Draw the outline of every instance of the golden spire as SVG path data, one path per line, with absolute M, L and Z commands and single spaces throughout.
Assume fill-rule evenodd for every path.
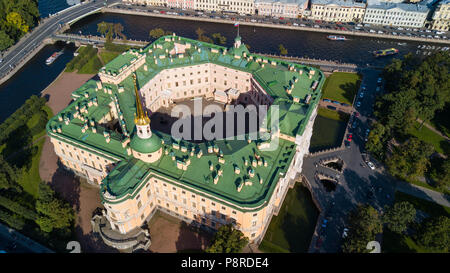
M 150 124 L 150 120 L 146 112 L 144 114 L 144 112 L 141 101 L 137 86 L 136 74 L 134 72 L 132 76 L 133 78 L 135 92 L 136 102 L 135 125 L 148 125 Z

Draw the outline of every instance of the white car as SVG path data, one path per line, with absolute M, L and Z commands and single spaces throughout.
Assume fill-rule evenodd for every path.
M 371 29 L 368 31 L 371 33 L 375 33 L 375 30 Z
M 377 83 L 381 83 L 382 82 L 382 78 L 380 76 L 377 80 Z
M 293 26 L 298 26 L 298 24 L 297 23 L 293 23 Z
M 375 170 L 375 166 L 372 162 L 368 161 L 367 164 L 370 168 L 370 169 Z
M 346 233 L 349 231 L 348 228 L 344 228 L 342 236 L 342 238 L 346 238 L 348 234 Z
M 383 34 L 384 32 L 380 30 L 379 29 L 378 34 Z

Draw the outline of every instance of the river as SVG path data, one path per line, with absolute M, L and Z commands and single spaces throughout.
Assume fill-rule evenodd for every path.
M 424 43 L 412 42 L 406 42 L 399 46 L 399 41 L 395 40 L 370 38 L 355 36 L 350 36 L 348 41 L 329 41 L 325 38 L 327 34 L 310 32 L 245 26 L 240 26 L 240 34 L 244 43 L 249 44 L 251 52 L 268 53 L 278 53 L 278 44 L 283 44 L 288 51 L 288 55 L 331 60 L 342 62 L 355 63 L 362 66 L 369 64 L 376 65 L 383 65 L 391 61 L 392 57 L 388 57 L 376 59 L 371 54 L 373 50 L 395 47 L 399 49 L 401 56 L 410 52 L 416 53 L 417 47 Z M 0 86 L 0 123 L 23 104 L 25 100 L 34 94 L 38 94 L 50 84 L 63 70 L 66 64 L 73 58 L 74 46 L 61 43 L 53 45 L 47 45 L 17 73 L 9 80 Z M 128 38 L 151 41 L 149 34 L 150 30 L 158 27 L 175 32 L 179 35 L 191 38 L 198 37 L 195 32 L 197 28 L 202 28 L 210 37 L 212 33 L 219 32 L 227 38 L 227 46 L 231 47 L 237 30 L 231 25 L 206 22 L 171 19 L 130 15 L 124 15 L 109 13 L 102 13 L 89 16 L 75 23 L 68 32 L 97 35 L 97 24 L 102 21 L 120 23 L 124 26 L 124 33 Z M 54 52 L 64 47 L 64 53 L 50 66 L 45 65 L 45 60 Z M 52 0 L 60 3 L 65 0 Z
M 53 82 L 64 69 L 66 64 L 73 58 L 73 54 L 76 49 L 73 44 L 68 44 L 60 42 L 52 45 L 47 45 L 38 53 L 12 77 L 0 86 L 0 122 L 2 122 L 17 109 L 32 95 L 39 95 L 49 84 Z M 64 49 L 64 53 L 49 66 L 45 64 L 46 59 L 54 52 Z
M 279 44 L 283 44 L 288 51 L 287 55 L 331 60 L 365 65 L 369 64 L 379 66 L 389 62 L 393 57 L 386 57 L 377 59 L 373 57 L 372 51 L 394 47 L 398 49 L 400 57 L 410 52 L 416 53 L 418 46 L 425 44 L 420 42 L 406 42 L 398 40 L 381 39 L 357 36 L 347 36 L 348 41 L 330 41 L 326 39 L 327 34 L 303 31 L 246 26 L 240 25 L 240 34 L 244 43 L 249 44 L 251 52 L 278 54 Z M 97 35 L 97 24 L 102 21 L 122 24 L 126 38 L 151 41 L 149 30 L 156 28 L 173 31 L 178 35 L 190 38 L 197 39 L 196 28 L 202 28 L 207 36 L 217 32 L 227 37 L 227 46 L 231 46 L 236 35 L 236 28 L 231 24 L 221 24 L 201 21 L 177 20 L 166 18 L 108 13 L 99 13 L 87 17 L 75 23 L 68 32 Z

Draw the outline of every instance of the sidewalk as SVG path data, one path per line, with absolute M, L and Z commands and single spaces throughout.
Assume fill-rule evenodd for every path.
M 433 202 L 443 206 L 450 207 L 450 196 L 447 195 L 436 191 L 432 190 L 416 185 L 412 184 L 402 181 L 397 181 L 397 185 L 396 190 L 403 192 L 407 194 L 412 195 L 419 198 Z

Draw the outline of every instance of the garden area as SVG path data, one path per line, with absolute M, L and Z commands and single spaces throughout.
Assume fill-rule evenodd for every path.
M 269 253 L 286 253 L 290 252 L 299 253 L 304 253 L 308 251 L 309 246 L 315 228 L 319 213 L 312 200 L 311 194 L 307 188 L 298 183 L 288 192 L 278 215 L 273 217 L 264 238 L 259 247 L 261 251 Z
M 314 152 L 325 149 L 336 147 L 341 145 L 345 132 L 349 116 L 348 114 L 343 113 L 324 108 L 319 108 L 318 113 L 313 126 L 313 133 L 311 138 L 310 149 L 309 147 L 310 152 Z
M 443 137 L 435 132 L 431 130 L 427 127 L 424 125 L 423 127 L 419 122 L 415 122 L 411 129 L 409 130 L 409 134 L 410 134 L 427 143 L 432 144 L 435 149 L 438 153 L 445 154 L 450 154 L 450 143 Z
M 63 249 L 67 240 L 72 236 L 74 215 L 72 208 L 58 197 L 52 189 L 40 179 L 39 170 L 40 157 L 45 140 L 45 127 L 48 120 L 53 115 L 51 110 L 46 104 L 46 98 L 33 96 L 0 125 L 0 221 L 11 227 L 32 238 L 40 243 L 53 249 Z
M 106 42 L 104 48 L 95 48 L 91 45 L 85 46 L 81 46 L 77 51 L 78 55 L 73 58 L 66 66 L 65 72 L 76 72 L 80 74 L 96 74 L 103 66 L 111 61 L 123 52 L 131 48 L 130 46 L 120 45 L 114 44 L 110 42 Z
M 423 245 L 418 241 L 429 241 L 423 239 L 431 236 L 439 238 L 440 234 L 450 232 L 448 225 L 441 225 L 441 231 L 437 228 L 433 230 L 433 234 L 425 236 L 427 231 L 426 226 L 434 222 L 433 219 L 445 219 L 440 217 L 450 217 L 450 208 L 422 199 L 397 191 L 395 194 L 395 202 L 408 202 L 412 204 L 418 214 L 426 214 L 420 218 L 423 218 L 420 223 L 414 222 L 410 224 L 408 232 L 398 233 L 394 232 L 387 228 L 383 231 L 383 238 L 382 251 L 388 253 L 427 253 L 446 252 L 441 249 L 435 248 L 430 248 Z
M 328 99 L 351 105 L 361 83 L 361 75 L 354 73 L 340 72 L 336 72 L 327 77 L 323 89 L 322 99 Z

